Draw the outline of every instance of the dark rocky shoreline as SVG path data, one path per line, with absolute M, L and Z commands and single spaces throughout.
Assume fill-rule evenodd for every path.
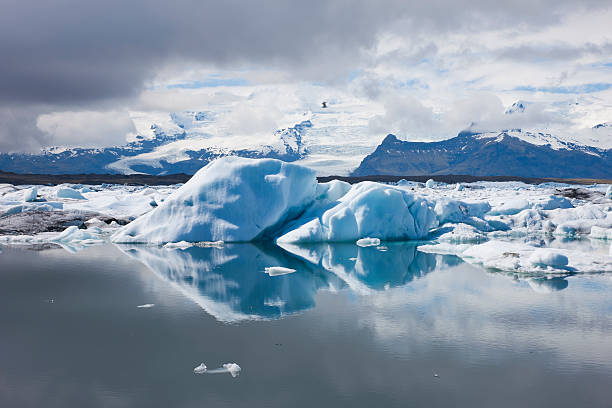
M 113 174 L 68 174 L 60 175 L 38 174 L 20 174 L 0 171 L 0 183 L 6 183 L 16 185 L 55 185 L 64 183 L 96 185 L 105 184 L 150 185 L 168 185 L 180 183 L 185 183 L 193 176 L 185 173 L 159 176 L 140 174 L 125 175 Z M 328 176 L 318 177 L 318 182 L 325 182 L 335 179 L 346 181 L 352 184 L 363 181 L 390 182 L 396 182 L 402 179 L 418 182 L 424 182 L 431 178 L 435 181 L 447 183 L 466 183 L 480 181 L 492 181 L 496 182 L 513 181 L 518 181 L 530 184 L 538 184 L 548 182 L 555 182 L 572 184 L 587 185 L 597 183 L 612 184 L 612 180 L 598 179 L 572 179 L 550 178 L 532 178 L 508 176 L 481 176 L 459 175 L 412 176 L 373 175 L 369 176 Z

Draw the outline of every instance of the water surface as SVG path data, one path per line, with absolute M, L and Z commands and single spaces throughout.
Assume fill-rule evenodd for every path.
M 269 245 L 227 245 L 223 248 L 193 248 L 174 250 L 142 246 L 96 246 L 72 254 L 60 248 L 38 251 L 4 247 L 0 256 L 0 407 L 139 407 L 252 406 L 256 407 L 313 406 L 427 406 L 514 407 L 519 406 L 610 407 L 612 400 L 612 278 L 608 275 L 525 278 L 482 270 L 453 257 L 419 253 L 413 245 L 397 243 L 381 248 L 361 248 L 349 244 L 280 248 Z M 235 379 L 229 373 L 196 375 L 192 370 L 203 361 L 211 369 L 233 361 L 243 368 Z M 272 277 L 263 271 L 269 266 L 284 266 L 297 272 Z M 155 304 L 149 308 L 137 308 L 144 304 Z

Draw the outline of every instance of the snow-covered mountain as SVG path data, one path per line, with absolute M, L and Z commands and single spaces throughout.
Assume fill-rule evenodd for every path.
M 307 151 L 302 140 L 303 131 L 312 126 L 310 120 L 305 120 L 291 127 L 278 130 L 258 144 L 230 146 L 203 132 L 207 125 L 213 122 L 214 114 L 210 112 L 182 112 L 170 114 L 166 122 L 152 123 L 125 145 L 105 148 L 52 148 L 43 150 L 40 154 L 0 154 L 0 170 L 21 173 L 68 174 L 81 173 L 142 173 L 158 175 L 180 173 L 192 174 L 213 159 L 229 155 L 256 158 L 275 158 L 287 161 L 295 161 L 305 156 Z
M 39 154 L 0 153 L 0 170 L 21 173 L 69 174 L 82 173 L 143 173 L 156 175 L 182 173 L 192 174 L 213 159 L 230 155 L 257 158 L 276 158 L 287 161 L 293 161 L 314 168 L 319 175 L 346 175 L 355 169 L 355 174 L 390 172 L 394 174 L 406 174 L 401 166 L 395 168 L 389 163 L 382 167 L 367 165 L 380 151 L 376 148 L 382 141 L 384 134 L 373 134 L 372 118 L 384 118 L 384 111 L 374 106 L 366 106 L 360 101 L 348 98 L 329 101 L 325 107 L 311 106 L 303 110 L 294 107 L 282 113 L 281 128 L 275 131 L 260 131 L 256 122 L 258 117 L 251 115 L 239 116 L 240 120 L 228 120 L 236 107 L 229 105 L 215 105 L 215 110 L 202 110 L 167 113 L 153 112 L 130 112 L 136 130 L 125 145 L 101 148 L 72 148 L 60 147 L 45 149 Z M 510 105 L 498 123 L 473 124 L 462 133 L 470 135 L 469 150 L 491 145 L 508 138 L 526 143 L 526 145 L 558 152 L 573 151 L 599 158 L 606 149 L 612 149 L 612 122 L 605 122 L 590 128 L 575 130 L 566 127 L 524 128 L 517 126 L 541 115 L 542 105 L 520 100 Z M 577 109 L 580 105 L 567 103 L 560 107 L 545 107 L 553 109 Z M 509 169 L 488 169 L 487 174 L 502 174 Z M 470 158 L 476 169 L 486 164 L 476 162 L 484 158 Z M 451 141 L 444 141 L 422 146 L 445 146 Z M 447 166 L 445 172 L 456 172 L 461 169 Z M 414 174 L 428 174 L 413 167 Z M 500 128 L 499 123 L 504 123 L 508 128 Z M 433 164 L 438 158 L 432 157 Z
M 560 141 L 549 135 L 543 134 L 525 133 L 516 129 L 511 131 L 476 133 L 465 131 L 453 138 L 438 142 L 408 142 L 399 140 L 393 135 L 388 135 L 372 154 L 368 155 L 353 173 L 356 177 L 377 174 L 394 175 L 433 175 L 454 174 L 484 176 L 505 176 L 612 179 L 612 149 L 603 149 Z

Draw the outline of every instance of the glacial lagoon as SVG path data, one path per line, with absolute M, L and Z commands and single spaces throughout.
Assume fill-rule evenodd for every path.
M 419 252 L 412 243 L 386 243 L 377 247 L 359 247 L 353 244 L 329 244 L 281 248 L 271 244 L 227 244 L 223 246 L 174 249 L 141 245 L 97 245 L 72 253 L 58 247 L 31 249 L 3 246 L 0 261 L 0 407 L 191 407 L 195 406 L 308 407 L 316 406 L 481 407 L 550 406 L 561 407 L 609 407 L 612 398 L 612 277 L 607 274 L 580 274 L 528 276 L 491 271 L 463 262 L 459 257 Z M 228 363 L 237 363 L 242 369 L 234 376 L 221 368 Z M 283 273 L 266 273 L 266 267 L 286 267 Z M 202 362 L 209 372 L 193 373 Z

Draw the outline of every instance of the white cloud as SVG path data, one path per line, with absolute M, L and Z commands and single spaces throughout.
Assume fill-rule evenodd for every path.
M 127 111 L 107 111 L 103 112 L 93 111 L 64 111 L 39 115 L 36 121 L 36 125 L 39 130 L 51 136 L 55 146 L 99 147 L 124 144 L 128 135 L 136 130 Z

